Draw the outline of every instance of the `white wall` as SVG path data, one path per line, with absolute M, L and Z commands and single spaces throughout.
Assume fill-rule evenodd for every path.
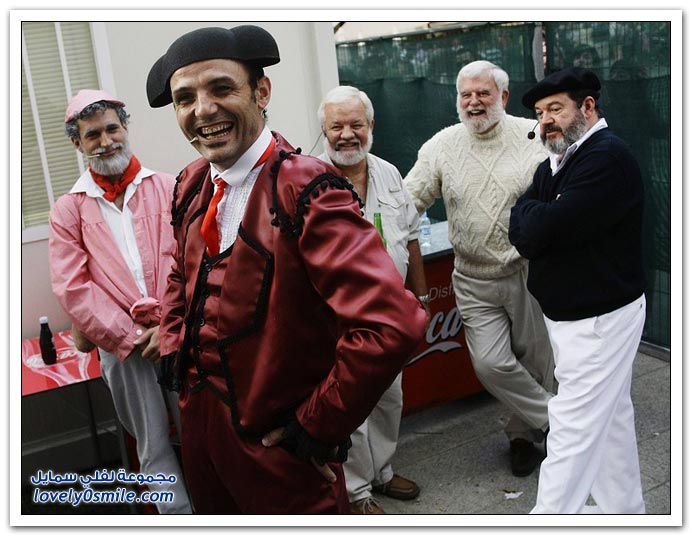
M 416 31 L 428 28 L 428 22 L 398 21 L 348 21 L 336 31 L 335 37 L 337 41 L 344 41 L 391 35 L 401 33 Z
M 199 155 L 184 139 L 178 128 L 171 105 L 157 110 L 150 108 L 146 99 L 146 78 L 150 68 L 176 38 L 190 30 L 207 26 L 233 27 L 242 22 L 107 22 L 103 25 L 112 71 L 112 88 L 106 75 L 103 88 L 112 91 L 126 103 L 126 108 L 131 115 L 130 141 L 135 152 L 145 166 L 175 174 Z M 339 83 L 331 22 L 252 22 L 270 31 L 277 41 L 281 58 L 280 64 L 266 68 L 265 72 L 272 82 L 272 96 L 268 109 L 270 128 L 279 131 L 296 147 L 302 147 L 305 153 L 311 149 L 320 132 L 316 117 L 316 111 L 323 94 Z M 69 328 L 69 321 L 50 290 L 47 250 L 47 239 L 22 245 L 22 338 L 38 335 L 38 317 L 45 314 L 49 316 L 53 332 Z
M 22 257 L 21 261 L 22 275 L 21 281 L 22 291 L 22 338 L 37 336 L 39 331 L 39 316 L 49 316 L 49 323 L 54 332 L 68 328 L 70 324 L 63 310 L 51 290 L 48 262 L 47 239 L 22 245 Z M 13 311 L 16 304 L 10 304 Z
M 125 102 L 132 117 L 130 140 L 141 161 L 148 166 L 175 174 L 199 155 L 184 139 L 178 128 L 172 106 L 155 109 L 150 108 L 146 100 L 145 81 L 151 66 L 177 37 L 192 29 L 208 26 L 233 27 L 239 22 L 112 22 L 106 24 L 113 68 L 117 95 Z M 267 29 L 275 38 L 279 47 L 281 63 L 265 68 L 265 74 L 272 80 L 272 97 L 267 110 L 270 128 L 279 131 L 295 146 L 300 146 L 307 152 L 319 134 L 316 112 L 323 92 L 338 84 L 338 75 L 331 24 L 327 22 L 251 22 Z

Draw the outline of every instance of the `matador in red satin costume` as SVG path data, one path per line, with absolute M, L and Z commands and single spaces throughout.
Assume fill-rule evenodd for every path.
M 183 466 L 196 514 L 321 514 L 350 512 L 341 463 L 347 455 L 349 435 L 361 424 L 418 346 L 424 334 L 425 312 L 414 295 L 407 290 L 376 229 L 362 216 L 360 198 L 337 169 L 292 147 L 280 134 L 267 130 L 264 113 L 272 87 L 262 68 L 279 62 L 278 48 L 272 36 L 260 27 L 247 25 L 233 28 L 202 28 L 179 37 L 151 69 L 146 87 L 152 108 L 173 103 L 181 130 L 203 157 L 186 167 L 177 179 L 172 212 L 177 246 L 176 259 L 164 301 L 161 328 L 162 384 L 180 391 Z

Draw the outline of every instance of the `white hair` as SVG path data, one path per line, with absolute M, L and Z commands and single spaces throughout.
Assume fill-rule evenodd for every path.
M 359 100 L 364 106 L 368 123 L 372 122 L 374 118 L 374 109 L 371 101 L 366 93 L 351 86 L 337 86 L 328 92 L 324 98 L 318 109 L 317 114 L 320 126 L 324 131 L 325 125 L 325 108 L 327 104 L 338 104 L 353 100 Z
M 459 71 L 456 82 L 457 92 L 462 79 L 477 77 L 489 71 L 490 76 L 493 78 L 500 93 L 501 93 L 509 88 L 509 76 L 504 70 L 491 62 L 484 60 L 479 60 L 467 64 Z

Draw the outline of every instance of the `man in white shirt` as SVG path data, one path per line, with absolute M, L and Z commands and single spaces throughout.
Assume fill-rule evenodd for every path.
M 402 178 L 396 167 L 369 152 L 373 142 L 374 114 L 372 103 L 366 94 L 351 86 L 339 86 L 327 93 L 318 110 L 318 118 L 324 137 L 324 151 L 319 158 L 337 167 L 354 186 L 364 205 L 364 216 L 378 227 L 385 245 L 407 286 L 418 298 L 426 309 L 429 318 L 429 300 L 418 236 L 419 218 L 412 201 L 403 186 Z M 347 460 L 343 465 L 351 508 L 353 514 L 384 514 L 382 507 L 372 497 L 372 490 L 396 499 L 405 500 L 415 499 L 419 494 L 419 487 L 412 481 L 394 473 L 391 464 L 397 444 L 403 400 L 401 372 L 365 421 L 351 436 L 352 446 Z

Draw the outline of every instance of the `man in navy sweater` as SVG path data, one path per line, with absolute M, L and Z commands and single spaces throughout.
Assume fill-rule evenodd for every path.
M 541 305 L 554 352 L 558 393 L 549 403 L 549 437 L 546 458 L 541 467 L 536 505 L 532 513 L 555 514 L 598 513 L 621 514 L 644 513 L 632 403 L 630 396 L 632 369 L 645 319 L 645 282 L 641 245 L 643 189 L 639 166 L 627 145 L 610 131 L 597 106 L 601 84 L 594 72 L 574 66 L 548 76 L 523 95 L 522 104 L 536 112 L 543 143 L 553 154 L 536 169 L 532 184 L 511 210 L 509 239 L 519 252 L 529 260 L 528 288 Z M 596 505 L 585 505 L 590 495 Z

